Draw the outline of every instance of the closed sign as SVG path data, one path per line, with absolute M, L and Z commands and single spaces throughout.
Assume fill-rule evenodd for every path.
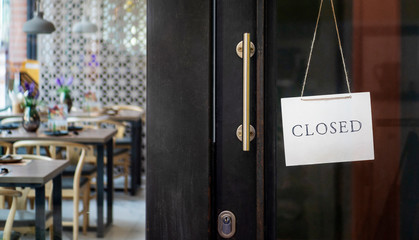
M 374 160 L 373 134 L 370 95 L 368 91 L 361 93 L 326 95 L 307 97 L 303 97 L 281 98 L 284 143 L 286 166 L 353 161 L 370 160 Z

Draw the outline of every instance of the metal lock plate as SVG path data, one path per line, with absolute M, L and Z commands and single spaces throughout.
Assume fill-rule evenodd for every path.
M 236 220 L 235 216 L 232 212 L 228 211 L 224 211 L 220 213 L 218 217 L 218 232 L 221 237 L 227 239 L 233 237 L 236 231 Z
M 250 126 L 250 141 L 254 140 L 254 139 L 256 135 L 256 133 L 255 129 L 251 124 Z M 242 141 L 242 125 L 241 125 L 237 128 L 236 133 L 236 135 L 239 140 Z

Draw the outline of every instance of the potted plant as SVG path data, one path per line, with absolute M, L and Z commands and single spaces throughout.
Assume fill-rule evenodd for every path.
M 73 79 L 74 78 L 70 77 L 66 80 L 63 76 L 61 78 L 57 78 L 56 81 L 58 87 L 57 91 L 59 95 L 60 103 L 67 105 L 67 109 L 68 113 L 70 112 L 72 107 L 72 103 L 71 92 L 69 86 L 73 83 Z
M 37 109 L 39 93 L 36 88 L 34 82 L 30 83 L 30 84 L 26 82 L 25 81 L 24 86 L 20 86 L 19 89 L 23 94 L 23 106 L 24 110 L 23 115 L 23 120 L 22 125 L 25 130 L 29 132 L 34 132 L 39 128 L 40 124 L 40 117 L 38 112 Z

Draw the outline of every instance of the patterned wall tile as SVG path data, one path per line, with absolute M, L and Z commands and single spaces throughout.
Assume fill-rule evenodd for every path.
M 70 88 L 74 107 L 81 109 L 83 104 L 84 94 L 88 91 L 95 91 L 101 106 L 120 104 L 137 105 L 146 110 L 146 0 L 44 0 L 42 4 L 45 19 L 53 22 L 56 28 L 55 33 L 44 35 L 38 35 L 38 58 L 41 62 L 40 81 L 40 97 L 47 104 L 58 102 L 57 87 L 54 80 L 62 76 L 75 78 Z M 72 27 L 79 21 L 83 15 L 87 15 L 93 23 L 97 24 L 99 31 L 91 34 L 78 34 L 72 32 Z M 145 139 L 143 135 L 143 147 L 145 146 Z M 147 131 L 143 127 L 143 134 Z
M 125 104 L 138 105 L 145 109 L 146 93 L 146 0 L 93 0 L 89 1 L 75 0 L 43 0 L 44 17 L 55 24 L 57 30 L 51 35 L 39 35 L 38 54 L 41 65 L 41 98 L 47 103 L 55 103 L 58 99 L 56 91 L 55 79 L 60 76 L 69 77 L 74 77 L 74 82 L 71 88 L 75 107 L 81 108 L 83 103 L 83 94 L 88 91 L 95 91 L 102 105 Z M 71 31 L 72 27 L 80 20 L 82 15 L 89 15 L 90 21 L 98 25 L 99 32 L 91 34 L 78 34 Z

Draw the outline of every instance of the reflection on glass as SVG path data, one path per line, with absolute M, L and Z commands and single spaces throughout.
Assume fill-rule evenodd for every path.
M 374 130 L 375 160 L 371 162 L 344 163 L 293 167 L 285 167 L 283 148 L 280 110 L 279 105 L 281 97 L 299 96 L 317 13 L 320 1 L 295 1 L 281 0 L 271 4 L 275 11 L 274 21 L 269 22 L 272 44 L 269 53 L 274 60 L 269 80 L 275 82 L 277 98 L 277 156 L 276 235 L 277 239 L 419 239 L 419 164 L 418 85 L 419 57 L 419 3 L 407 0 L 377 1 L 335 1 L 346 60 L 349 66 L 352 92 L 371 91 Z M 314 50 L 313 57 L 306 88 L 306 95 L 315 95 L 345 92 L 345 82 L 337 45 L 329 1 L 325 1 L 318 38 Z

